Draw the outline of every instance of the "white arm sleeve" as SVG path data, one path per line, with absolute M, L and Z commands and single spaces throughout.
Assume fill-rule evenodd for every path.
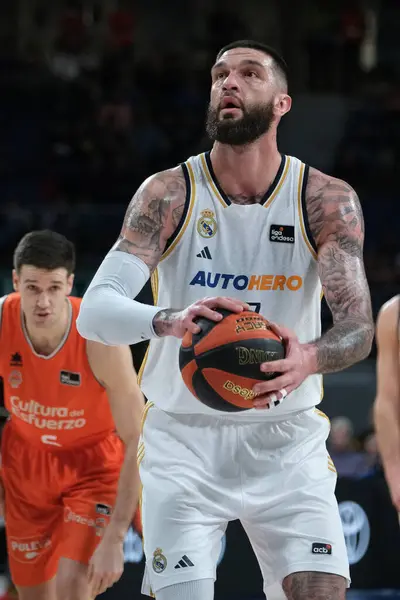
M 83 298 L 77 322 L 77 329 L 82 337 L 108 345 L 129 345 L 153 338 L 158 338 L 154 331 L 152 323 L 154 317 L 161 309 L 156 307 L 140 303 L 134 300 L 142 289 L 149 278 L 150 272 L 147 266 L 141 259 L 128 253 L 112 250 L 104 259 L 93 279 Z

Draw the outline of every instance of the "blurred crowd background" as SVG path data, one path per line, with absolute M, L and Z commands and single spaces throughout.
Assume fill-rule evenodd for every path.
M 140 183 L 150 174 L 178 163 L 210 146 L 203 129 L 210 84 L 209 71 L 219 47 L 236 39 L 253 38 L 278 48 L 288 62 L 290 91 L 295 104 L 280 126 L 280 149 L 350 183 L 360 195 L 366 222 L 365 260 L 375 314 L 383 302 L 400 291 L 399 197 L 397 167 L 400 157 L 400 8 L 399 0 L 300 0 L 294 4 L 280 0 L 124 0 L 5 0 L 0 3 L 0 294 L 9 292 L 13 249 L 23 234 L 35 228 L 51 228 L 63 233 L 76 243 L 78 258 L 76 293 L 82 293 L 99 262 L 116 239 L 127 204 Z M 369 360 L 347 372 L 326 378 L 326 405 L 321 406 L 333 419 L 329 448 L 340 477 L 383 477 L 375 441 L 370 411 L 375 389 L 375 348 Z M 330 315 L 324 307 L 324 326 L 330 326 Z
M 8 269 L 14 244 L 27 229 L 52 226 L 75 239 L 81 268 L 92 267 L 115 239 L 125 207 L 138 185 L 146 176 L 208 148 L 203 126 L 209 90 L 209 71 L 217 50 L 232 39 L 251 37 L 265 41 L 283 53 L 290 67 L 290 91 L 294 98 L 294 110 L 281 125 L 281 151 L 291 153 L 332 174 L 347 179 L 359 192 L 366 218 L 366 258 L 369 280 L 379 305 L 384 289 L 400 285 L 400 259 L 397 230 L 397 166 L 400 149 L 400 100 L 398 35 L 400 23 L 400 3 L 394 0 L 302 0 L 292 5 L 278 0 L 218 0 L 124 1 L 110 0 L 6 0 L 0 4 L 0 68 L 0 265 Z

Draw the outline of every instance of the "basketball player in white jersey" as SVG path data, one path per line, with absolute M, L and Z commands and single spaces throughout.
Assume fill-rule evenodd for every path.
M 377 391 L 374 406 L 374 420 L 378 445 L 393 503 L 400 515 L 400 347 L 399 343 L 400 307 L 400 296 L 396 296 L 383 305 L 378 316 L 376 329 L 377 351 Z
M 108 344 L 131 344 L 149 338 L 150 343 L 142 374 L 142 389 L 149 401 L 139 451 L 143 489 L 143 527 L 147 565 L 144 590 L 160 600 L 212 600 L 221 539 L 229 520 L 240 519 L 249 537 L 261 567 L 267 599 L 285 597 L 291 600 L 343 600 L 349 580 L 347 556 L 335 495 L 336 472 L 325 446 L 330 421 L 315 407 L 322 398 L 322 374 L 344 369 L 369 355 L 374 332 L 368 287 L 363 267 L 363 217 L 357 195 L 348 184 L 304 165 L 296 158 L 281 155 L 277 147 L 277 125 L 290 108 L 285 63 L 274 50 L 255 42 L 241 41 L 222 48 L 211 71 L 212 81 L 207 130 L 214 143 L 211 152 L 190 158 L 183 165 L 152 176 L 142 184 L 128 208 L 119 240 L 100 266 L 84 298 L 78 326 L 82 336 Z M 180 341 L 186 331 L 199 331 L 193 320 L 198 314 L 218 321 L 214 308 L 223 307 L 239 312 L 248 305 L 286 328 L 276 328 L 287 341 L 287 358 L 272 364 L 278 378 L 255 385 L 254 409 L 241 412 L 220 412 L 204 406 L 186 389 L 177 366 Z M 322 290 L 333 313 L 334 326 L 321 337 L 320 306 Z M 155 307 L 134 301 L 151 274 Z M 260 365 L 263 372 L 272 369 L 269 363 Z

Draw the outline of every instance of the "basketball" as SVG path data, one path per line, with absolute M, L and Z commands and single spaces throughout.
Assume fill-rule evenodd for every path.
M 222 309 L 215 309 L 224 317 L 218 323 L 202 317 L 194 321 L 202 329 L 198 334 L 186 333 L 181 344 L 179 356 L 179 365 L 182 377 L 188 389 L 199 401 L 216 410 L 228 412 L 236 412 L 253 408 L 254 393 L 251 388 L 258 382 L 273 379 L 278 375 L 274 373 L 263 373 L 260 369 L 261 363 L 282 359 L 285 355 L 284 345 L 280 337 L 276 335 L 264 317 L 252 311 L 246 311 L 235 313 Z

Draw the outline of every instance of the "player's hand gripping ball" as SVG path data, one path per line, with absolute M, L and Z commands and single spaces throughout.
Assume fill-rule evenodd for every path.
M 194 321 L 202 328 L 198 334 L 187 332 L 183 338 L 179 355 L 179 365 L 184 382 L 192 394 L 204 404 L 219 411 L 234 412 L 254 408 L 253 401 L 255 397 L 253 386 L 258 382 L 273 379 L 278 375 L 274 373 L 263 373 L 260 369 L 261 363 L 282 359 L 286 355 L 283 341 L 271 328 L 268 321 L 262 316 L 251 311 L 235 313 L 222 309 L 215 309 L 223 315 L 223 319 L 217 322 L 201 317 Z

